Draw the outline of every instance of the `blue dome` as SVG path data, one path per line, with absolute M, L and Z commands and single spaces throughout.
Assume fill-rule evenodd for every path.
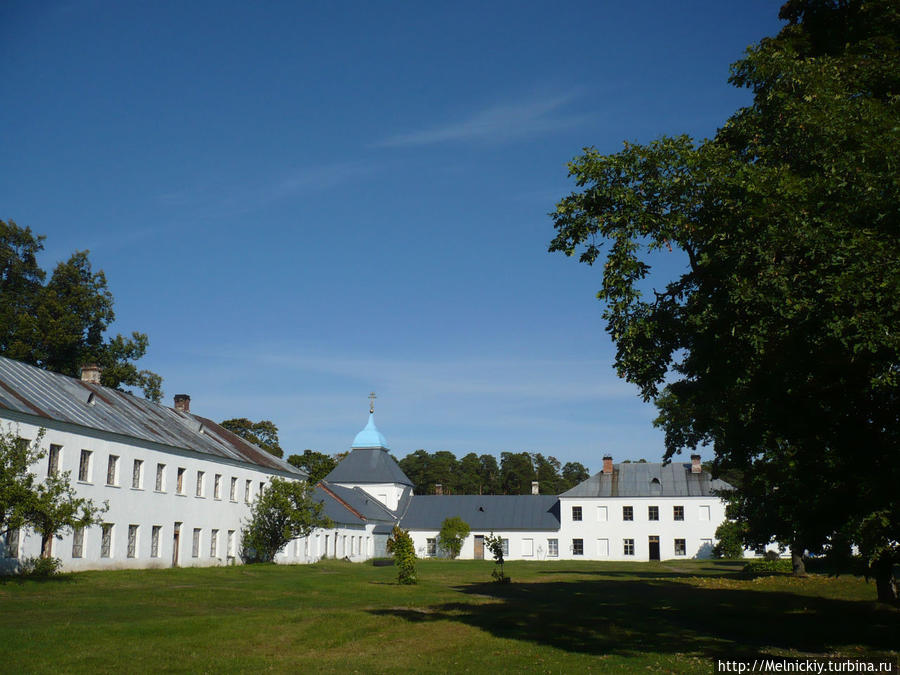
M 388 448 L 385 437 L 379 432 L 375 425 L 374 418 L 374 414 L 370 412 L 368 422 L 364 429 L 357 434 L 351 447 L 352 449 L 361 448 Z

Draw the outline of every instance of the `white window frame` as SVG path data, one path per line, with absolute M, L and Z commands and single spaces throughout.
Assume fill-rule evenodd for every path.
M 80 454 L 79 463 L 79 469 L 78 478 L 79 482 L 87 483 L 91 483 L 93 450 L 82 449 Z
M 548 538 L 547 542 L 548 544 L 548 557 L 559 557 L 558 538 Z
M 78 559 L 83 557 L 84 549 L 84 541 L 85 527 L 77 527 L 73 529 L 72 559 Z
M 160 537 L 162 526 L 158 525 L 153 525 L 151 532 L 151 541 L 150 558 L 160 558 L 159 547 Z
M 135 524 L 129 524 L 128 533 L 127 558 L 136 558 L 138 549 L 138 539 L 139 525 Z
M 117 455 L 110 454 L 108 458 L 108 463 L 106 479 L 106 486 L 118 486 L 118 479 L 119 463 L 120 457 Z
M 155 490 L 158 492 L 164 493 L 166 490 L 165 477 L 165 473 L 166 465 L 163 463 L 157 463 L 157 473 L 156 477 Z
M 133 464 L 132 485 L 132 489 L 142 489 L 143 483 L 143 469 L 144 461 L 140 459 L 135 459 Z

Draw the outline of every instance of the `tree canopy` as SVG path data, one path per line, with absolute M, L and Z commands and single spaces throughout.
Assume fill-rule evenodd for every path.
M 149 342 L 146 334 L 133 332 L 130 338 L 120 334 L 110 338 L 106 337 L 107 330 L 114 320 L 113 299 L 103 272 L 93 272 L 87 251 L 78 251 L 56 266 L 46 284 L 47 273 L 38 265 L 37 256 L 43 249 L 44 236 L 35 235 L 29 227 L 20 227 L 13 221 L 0 221 L 0 355 L 77 378 L 83 365 L 94 363 L 101 367 L 101 384 L 114 388 L 135 387 L 140 389 L 146 398 L 158 402 L 162 397 L 162 377 L 148 370 L 139 370 L 134 363 L 145 355 Z
M 283 457 L 283 451 L 279 442 L 277 426 L 271 420 L 262 420 L 258 422 L 254 422 L 246 418 L 234 418 L 220 422 L 221 426 L 251 443 L 277 457 Z
M 312 500 L 312 486 L 305 482 L 288 480 L 274 476 L 253 502 L 250 517 L 242 531 L 242 557 L 249 562 L 272 562 L 275 556 L 293 539 L 308 536 L 314 528 L 329 528 L 334 524 L 322 513 L 323 505 Z
M 876 544 L 864 544 L 873 566 L 888 565 L 900 555 L 900 502 L 897 497 L 900 363 L 900 218 L 900 67 L 900 6 L 889 0 L 790 0 L 780 12 L 787 24 L 777 37 L 762 40 L 732 67 L 731 83 L 752 90 L 753 103 L 733 114 L 712 139 L 696 142 L 687 136 L 664 137 L 644 145 L 627 143 L 621 152 L 605 155 L 589 147 L 568 166 L 579 190 L 560 201 L 552 217 L 557 233 L 549 248 L 588 263 L 603 262 L 602 287 L 598 294 L 616 350 L 615 368 L 660 411 L 656 423 L 665 430 L 666 458 L 703 444 L 714 447 L 717 467 L 743 472 L 742 488 L 733 495 L 730 513 L 746 523 L 745 544 L 785 541 L 795 551 L 828 549 L 838 530 L 878 522 Z
M 300 455 L 295 454 L 288 456 L 287 461 L 291 464 L 306 471 L 309 476 L 308 481 L 311 485 L 315 485 L 324 478 L 334 469 L 337 464 L 336 459 L 327 454 L 307 449 Z
M 499 463 L 493 455 L 468 453 L 459 460 L 450 451 L 439 451 L 432 453 L 420 448 L 398 461 L 400 467 L 413 484 L 416 494 L 434 494 L 436 485 L 440 483 L 444 494 L 531 494 L 532 481 L 538 480 L 540 494 L 560 494 L 589 477 L 589 471 L 578 462 L 570 462 L 563 465 L 554 457 L 536 453 L 521 452 L 517 453 L 503 452 Z
M 458 558 L 463 544 L 470 532 L 470 526 L 459 516 L 447 517 L 443 522 L 437 538 L 441 549 L 447 552 L 452 559 Z

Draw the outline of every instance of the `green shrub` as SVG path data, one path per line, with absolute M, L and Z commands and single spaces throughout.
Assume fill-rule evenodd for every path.
M 395 525 L 391 536 L 387 542 L 387 551 L 392 554 L 394 562 L 398 569 L 398 583 L 410 585 L 417 583 L 416 566 L 416 557 L 413 542 L 407 531 Z
M 790 559 L 779 559 L 775 560 L 761 559 L 748 561 L 743 567 L 742 574 L 749 576 L 759 576 L 792 572 L 792 564 Z
M 438 540 L 440 547 L 448 553 L 451 559 L 455 559 L 459 556 L 461 549 L 463 543 L 470 532 L 470 528 L 468 524 L 458 516 L 448 518 L 443 521 L 441 529 L 438 535 Z
M 725 520 L 716 530 L 715 535 L 717 541 L 713 549 L 713 555 L 716 558 L 733 559 L 739 559 L 743 557 L 743 544 L 742 537 L 744 526 L 738 522 Z
M 25 558 L 21 563 L 19 570 L 19 575 L 35 578 L 47 578 L 58 574 L 62 564 L 61 559 L 54 557 L 43 558 L 42 556 L 37 558 Z
M 497 583 L 505 584 L 512 580 L 504 572 L 504 564 L 503 539 L 498 535 L 491 534 L 485 537 L 484 542 L 493 555 L 495 563 L 495 567 L 492 572 L 492 576 Z

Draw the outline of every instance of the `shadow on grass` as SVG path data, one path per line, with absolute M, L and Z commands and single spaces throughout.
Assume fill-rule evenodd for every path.
M 593 654 L 686 653 L 710 658 L 757 654 L 772 648 L 822 654 L 860 646 L 868 653 L 895 650 L 900 642 L 900 612 L 871 603 L 811 597 L 776 591 L 701 587 L 658 579 L 654 580 L 583 580 L 567 582 L 515 583 L 502 588 L 490 583 L 468 585 L 457 589 L 463 594 L 489 596 L 498 602 L 483 604 L 464 602 L 437 605 L 419 610 L 404 608 L 369 610 L 373 614 L 399 617 L 411 622 L 454 621 L 470 625 L 502 638 L 539 643 L 567 651 Z
M 27 582 L 46 583 L 53 583 L 57 584 L 74 582 L 75 578 L 72 573 L 61 573 L 52 575 L 24 575 L 16 574 L 0 575 L 0 586 L 14 583 L 20 585 Z

